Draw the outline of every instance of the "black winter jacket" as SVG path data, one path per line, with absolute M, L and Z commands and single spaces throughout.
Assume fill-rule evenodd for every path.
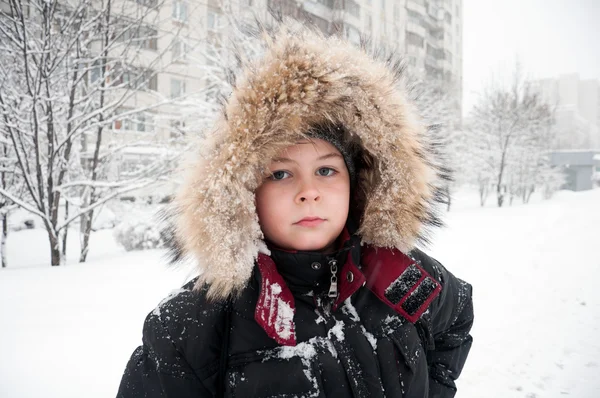
M 277 267 L 266 255 L 261 257 L 249 285 L 238 298 L 229 303 L 209 303 L 203 294 L 192 291 L 194 280 L 161 302 L 148 316 L 144 325 L 143 345 L 135 350 L 128 364 L 119 389 L 118 398 L 157 397 L 195 398 L 220 396 L 235 397 L 453 397 L 456 390 L 454 382 L 460 374 L 472 342 L 469 331 L 474 320 L 470 285 L 455 277 L 436 261 L 419 251 L 413 251 L 410 258 L 396 251 L 367 249 L 361 258 L 359 244 L 353 244 L 350 253 L 342 251 L 336 258 L 345 262 L 338 273 L 340 297 L 333 304 L 326 295 L 330 277 L 330 267 L 326 266 L 335 257 L 306 253 L 273 252 Z M 286 316 L 286 307 L 273 303 L 284 296 L 280 291 L 290 288 L 294 313 L 291 331 L 295 341 L 290 341 L 290 330 L 268 328 Z M 441 284 L 441 290 L 425 289 L 429 276 Z M 270 324 L 261 324 L 261 310 L 276 320 Z M 399 313 L 393 302 L 403 303 L 408 312 Z M 381 280 L 393 282 L 383 289 L 379 287 Z M 277 294 L 268 300 L 268 290 Z

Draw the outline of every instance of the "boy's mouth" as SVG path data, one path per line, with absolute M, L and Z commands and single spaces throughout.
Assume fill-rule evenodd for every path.
M 306 217 L 295 223 L 293 224 L 305 227 L 312 227 L 320 225 L 321 223 L 325 221 L 325 220 L 319 217 Z

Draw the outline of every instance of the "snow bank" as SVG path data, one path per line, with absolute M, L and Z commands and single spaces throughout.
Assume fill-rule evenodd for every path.
M 600 252 L 598 245 L 600 222 L 600 189 L 581 193 L 560 193 L 553 200 L 501 209 L 471 207 L 458 202 L 448 218 L 448 228 L 438 233 L 434 240 L 437 244 L 428 250 L 454 273 L 473 284 L 476 316 L 473 332 L 474 345 L 458 385 L 460 398 L 561 398 L 565 397 L 596 398 L 600 396 L 600 290 L 596 286 L 600 276 Z M 0 354 L 0 397 L 93 398 L 114 397 L 129 354 L 141 341 L 143 320 L 169 292 L 182 286 L 192 275 L 166 268 L 162 251 L 126 252 L 115 243 L 109 230 L 94 233 L 89 264 L 77 264 L 75 255 L 66 267 L 49 267 L 46 237 L 41 229 L 12 233 L 8 241 L 9 259 L 14 266 L 0 271 Z M 77 250 L 77 237 L 74 233 L 71 250 Z

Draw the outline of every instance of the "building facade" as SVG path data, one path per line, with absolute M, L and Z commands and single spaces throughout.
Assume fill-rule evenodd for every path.
M 127 72 L 117 73 L 120 84 L 130 92 L 119 108 L 117 116 L 103 138 L 103 142 L 125 145 L 155 147 L 158 152 L 166 145 L 171 145 L 188 133 L 196 135 L 202 127 L 197 121 L 206 119 L 217 110 L 217 93 L 224 91 L 217 81 L 223 80 L 222 58 L 227 52 L 230 19 L 253 18 L 257 15 L 267 18 L 273 12 L 313 23 L 327 35 L 340 35 L 358 45 L 363 38 L 405 55 L 408 64 L 424 78 L 442 81 L 456 87 L 457 102 L 460 106 L 462 79 L 462 0 L 113 0 L 114 23 L 126 25 L 128 21 L 144 14 L 144 21 L 139 27 L 120 37 L 124 47 L 129 46 L 129 51 L 119 54 L 121 47 L 115 46 L 108 55 L 112 60 L 119 56 L 121 60 L 110 67 L 127 69 Z M 155 151 L 125 150 L 122 161 L 113 172 L 126 175 L 155 155 Z M 7 9 L 8 0 L 0 0 L 1 9 Z M 101 76 L 100 71 L 92 70 L 90 76 Z
M 578 150 L 561 150 L 550 153 L 551 164 L 561 169 L 565 176 L 565 184 L 560 188 L 574 191 L 580 191 L 589 190 L 600 185 L 600 151 Z
M 534 81 L 533 84 L 547 102 L 556 109 L 557 138 L 555 148 L 560 150 L 579 149 L 595 149 L 600 148 L 600 81 L 592 79 L 583 80 L 576 74 L 566 74 L 554 79 L 543 79 Z

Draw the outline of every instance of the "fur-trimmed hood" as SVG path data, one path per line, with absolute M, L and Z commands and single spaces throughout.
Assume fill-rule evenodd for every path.
M 427 236 L 427 226 L 440 225 L 433 206 L 438 198 L 437 183 L 447 173 L 434 162 L 433 145 L 428 141 L 426 131 L 403 89 L 404 69 L 399 58 L 373 55 L 337 38 L 326 38 L 311 29 L 293 23 L 282 24 L 275 30 L 262 29 L 259 33 L 263 41 L 264 53 L 258 60 L 243 61 L 240 75 L 213 128 L 201 145 L 198 156 L 174 202 L 174 237 L 178 247 L 177 257 L 192 257 L 197 262 L 201 275 L 195 288 L 208 284 L 208 296 L 219 300 L 238 293 L 247 285 L 259 252 L 267 253 L 256 212 L 254 192 L 261 182 L 268 164 L 283 148 L 295 144 L 310 127 L 330 123 L 343 126 L 348 139 L 361 147 L 361 166 L 357 188 L 360 224 L 358 232 L 364 244 L 394 248 L 406 253 Z

